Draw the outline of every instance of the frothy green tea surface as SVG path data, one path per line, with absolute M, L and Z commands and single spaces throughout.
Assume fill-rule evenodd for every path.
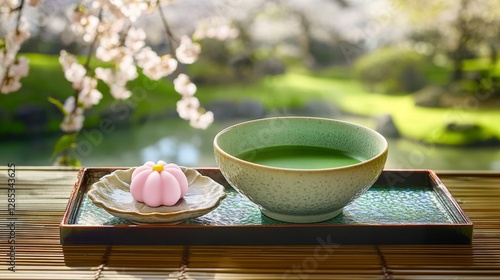
M 298 169 L 315 169 L 332 168 L 356 164 L 362 161 L 342 151 L 328 148 L 307 146 L 276 146 L 272 147 L 268 147 L 252 150 L 241 154 L 236 157 L 251 162 L 263 165 L 283 168 Z

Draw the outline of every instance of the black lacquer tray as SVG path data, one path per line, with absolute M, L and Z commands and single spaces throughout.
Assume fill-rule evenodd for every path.
M 115 217 L 93 204 L 86 194 L 89 187 L 103 176 L 119 168 L 85 168 L 80 171 L 60 226 L 60 244 L 96 244 L 109 245 L 120 244 L 197 245 L 255 245 L 372 244 L 468 244 L 472 242 L 473 224 L 435 173 L 429 170 L 385 170 L 369 191 L 349 205 L 345 207 L 343 213 L 332 219 L 321 223 L 307 224 L 294 224 L 277 221 L 262 215 L 256 206 L 238 193 L 228 184 L 217 168 L 196 168 L 200 173 L 213 179 L 225 186 L 227 195 L 217 209 L 203 216 L 175 225 L 148 224 L 136 225 Z

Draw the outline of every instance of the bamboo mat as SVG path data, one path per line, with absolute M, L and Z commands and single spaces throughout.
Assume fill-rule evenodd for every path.
M 500 173 L 437 173 L 441 179 L 474 223 L 473 245 L 436 245 L 348 246 L 342 245 L 320 246 L 134 246 L 61 246 L 59 242 L 59 225 L 77 174 L 77 170 L 33 167 L 15 168 L 15 238 L 9 238 L 9 223 L 12 219 L 7 210 L 8 167 L 0 168 L 0 279 L 475 279 L 500 279 Z M 10 271 L 9 258 L 12 254 L 9 241 L 15 240 L 15 272 Z

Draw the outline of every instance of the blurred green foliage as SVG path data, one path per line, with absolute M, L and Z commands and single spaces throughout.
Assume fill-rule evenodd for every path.
M 374 51 L 361 57 L 355 62 L 354 69 L 355 76 L 364 84 L 369 91 L 373 92 L 389 94 L 396 94 L 414 92 L 425 86 L 427 82 L 425 74 L 425 69 L 428 63 L 426 57 L 412 50 L 396 47 L 386 47 Z

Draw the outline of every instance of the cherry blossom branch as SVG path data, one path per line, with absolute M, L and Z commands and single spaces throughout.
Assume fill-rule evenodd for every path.
M 160 14 L 160 18 L 164 27 L 165 31 L 167 35 L 167 41 L 169 49 L 169 53 L 174 56 L 175 56 L 174 49 L 175 49 L 173 44 L 175 40 L 175 38 L 172 31 L 171 30 L 166 18 L 166 16 L 161 6 L 162 6 L 161 3 L 163 1 L 159 0 L 157 8 Z
M 5 66 L 5 72 L 0 82 L 0 92 L 5 93 L 7 93 L 7 91 L 3 92 L 5 91 L 3 89 L 5 84 L 8 83 L 9 75 L 8 76 L 10 69 L 10 65 L 6 65 L 8 66 Z
M 99 34 L 98 30 L 99 26 L 98 24 L 96 27 L 96 34 L 89 47 L 85 62 L 83 66 L 87 74 L 91 69 L 90 68 L 90 63 L 94 54 L 94 51 L 99 38 Z M 79 102 L 80 88 L 75 88 L 74 97 L 74 106 L 72 112 L 70 113 L 70 117 L 76 115 L 76 111 L 79 106 Z M 99 22 L 102 18 L 102 9 L 100 9 L 98 13 L 98 18 Z
M 96 34 L 89 47 L 89 50 L 87 54 L 86 60 L 84 64 L 84 68 L 85 68 L 87 72 L 90 71 L 90 64 L 92 57 L 93 57 L 97 42 L 98 42 L 99 36 L 99 32 L 98 30 L 99 26 L 100 25 L 96 26 Z M 100 22 L 102 18 L 102 9 L 100 9 L 97 17 Z
M 21 1 L 18 7 L 14 9 L 15 10 L 13 11 L 18 10 L 17 20 L 16 29 L 16 33 L 20 32 L 19 31 L 19 27 L 22 15 L 22 11 L 24 6 L 24 1 L 26 0 L 21 0 Z
M 84 42 L 89 44 L 84 64 L 80 64 L 75 56 L 63 50 L 60 54 L 59 60 L 64 72 L 65 77 L 76 91 L 63 102 L 49 97 L 50 102 L 56 105 L 64 115 L 60 128 L 65 133 L 56 143 L 53 155 L 59 155 L 56 165 L 73 165 L 79 162 L 75 157 L 71 157 L 71 152 L 76 146 L 76 139 L 84 124 L 84 111 L 99 103 L 103 96 L 97 89 L 98 79 L 108 85 L 110 94 L 116 99 L 127 99 L 133 94 L 127 87 L 128 82 L 138 78 L 138 67 L 145 76 L 152 80 L 157 80 L 174 75 L 173 83 L 175 90 L 181 97 L 176 106 L 179 117 L 190 122 L 192 127 L 204 129 L 213 122 L 213 113 L 202 108 L 198 99 L 194 96 L 198 88 L 186 74 L 178 72 L 178 64 L 191 64 L 197 61 L 201 51 L 200 44 L 194 41 L 191 36 L 184 35 L 176 39 L 162 6 L 162 0 L 148 1 L 125 0 L 121 1 L 97 0 L 80 0 L 73 12 L 71 29 L 77 36 L 81 36 Z M 0 62 L 8 67 L 0 68 L 0 93 L 16 91 L 21 86 L 19 79 L 28 74 L 28 62 L 26 58 L 16 56 L 21 44 L 30 37 L 27 24 L 21 13 L 27 2 L 33 6 L 42 0 L 20 0 L 21 4 L 10 9 L 10 13 L 17 12 L 15 32 L 7 32 L 4 46 L 0 45 Z M 169 49 L 166 54 L 160 55 L 145 43 L 146 33 L 143 29 L 134 27 L 136 21 L 143 13 L 158 9 L 166 34 Z M 91 62 L 94 58 L 107 65 L 111 63 L 111 67 L 99 66 L 92 70 Z M 194 37 L 201 38 L 199 33 Z
M 0 75 L 1 76 L 0 85 L 0 92 L 6 94 L 18 90 L 21 86 L 19 80 L 23 77 L 28 76 L 29 68 L 28 60 L 24 57 L 18 59 L 16 56 L 19 49 L 23 42 L 27 40 L 30 36 L 27 26 L 24 22 L 24 18 L 22 15 L 23 8 L 25 4 L 23 0 L 20 3 L 17 7 L 10 7 L 9 13 L 13 13 L 17 12 L 16 21 L 14 32 L 7 30 L 3 48 L 5 49 L 0 54 L 0 60 L 4 67 L 0 68 L 4 73 Z

